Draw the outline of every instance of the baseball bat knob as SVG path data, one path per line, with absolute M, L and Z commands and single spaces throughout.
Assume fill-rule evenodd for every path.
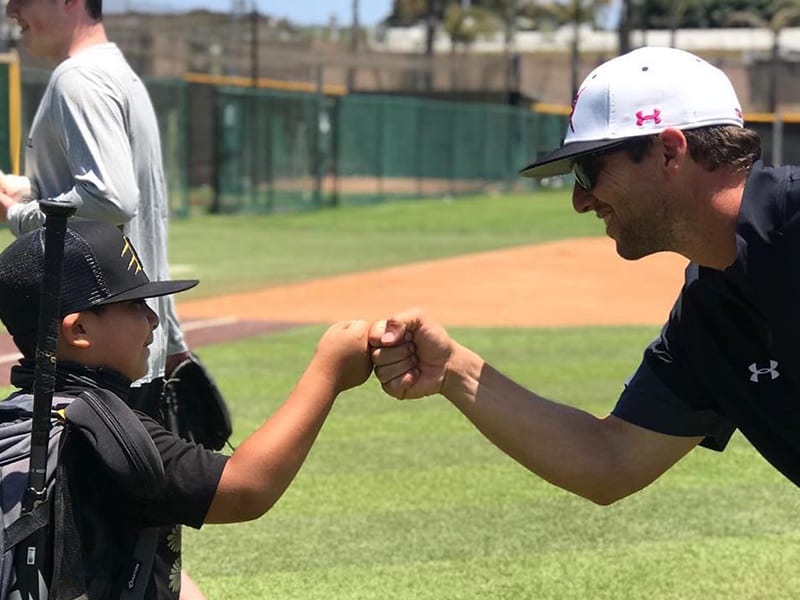
M 74 203 L 59 202 L 43 199 L 38 201 L 40 207 L 46 216 L 58 216 L 66 218 L 74 214 L 78 207 Z

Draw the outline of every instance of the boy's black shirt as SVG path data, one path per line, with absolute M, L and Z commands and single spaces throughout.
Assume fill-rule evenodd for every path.
M 124 584 L 132 571 L 131 554 L 140 530 L 146 527 L 160 527 L 155 563 L 146 594 L 147 600 L 177 600 L 180 587 L 181 555 L 181 524 L 197 528 L 201 527 L 228 458 L 177 437 L 144 413 L 134 411 L 155 443 L 165 468 L 165 487 L 155 498 L 136 498 L 113 481 L 89 444 L 77 435 L 69 436 L 62 455 L 67 471 L 76 528 L 80 536 L 89 600 L 118 598 Z M 130 381 L 115 371 L 104 369 L 94 369 L 72 363 L 58 363 L 55 392 L 59 395 L 76 395 L 87 389 L 108 389 L 126 401 Z M 25 360 L 11 370 L 11 383 L 24 391 L 31 392 L 33 383 L 33 361 Z

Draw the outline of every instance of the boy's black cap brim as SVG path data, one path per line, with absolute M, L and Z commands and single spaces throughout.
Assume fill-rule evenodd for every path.
M 579 157 L 611 149 L 624 144 L 633 138 L 628 137 L 620 139 L 577 142 L 566 144 L 550 152 L 543 157 L 530 164 L 519 171 L 520 175 L 526 177 L 540 178 L 564 175 L 570 172 L 574 160 Z
M 125 291 L 119 294 L 108 297 L 92 305 L 95 306 L 164 296 L 187 290 L 196 286 L 200 280 L 169 280 L 171 281 L 153 282 L 148 282 L 140 286 Z

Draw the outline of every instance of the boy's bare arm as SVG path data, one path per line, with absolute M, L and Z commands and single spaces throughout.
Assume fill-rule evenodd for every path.
M 367 349 L 368 324 L 363 321 L 340 322 L 329 328 L 320 340 L 313 358 L 286 401 L 266 422 L 240 445 L 227 463 L 205 521 L 209 523 L 239 522 L 259 517 L 274 504 L 288 487 L 304 461 L 337 395 L 343 391 L 361 384 L 369 377 L 372 368 Z

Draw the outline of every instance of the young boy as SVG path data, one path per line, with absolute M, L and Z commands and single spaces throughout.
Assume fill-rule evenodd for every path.
M 90 444 L 80 435 L 69 435 L 62 454 L 80 546 L 83 574 L 72 585 L 83 585 L 89 599 L 118 598 L 137 570 L 130 567 L 137 536 L 144 528 L 170 526 L 176 530 L 169 543 L 159 547 L 147 588 L 146 599 L 178 598 L 180 586 L 180 523 L 198 528 L 204 523 L 238 522 L 258 518 L 274 504 L 295 477 L 338 394 L 367 380 L 372 368 L 367 349 L 368 323 L 353 320 L 332 325 L 320 340 L 312 360 L 285 403 L 228 458 L 178 438 L 144 413 L 134 413 L 155 445 L 164 467 L 164 485 L 158 489 L 132 490 L 110 474 Z M 94 221 L 73 221 L 66 231 L 57 362 L 56 395 L 76 395 L 87 389 L 110 391 L 125 401 L 130 383 L 147 372 L 148 350 L 159 320 L 144 300 L 193 288 L 197 281 L 149 281 L 129 240 L 113 225 Z M 12 370 L 12 384 L 26 392 L 32 389 L 40 290 L 43 267 L 43 228 L 19 237 L 0 254 L 0 318 L 25 357 Z

